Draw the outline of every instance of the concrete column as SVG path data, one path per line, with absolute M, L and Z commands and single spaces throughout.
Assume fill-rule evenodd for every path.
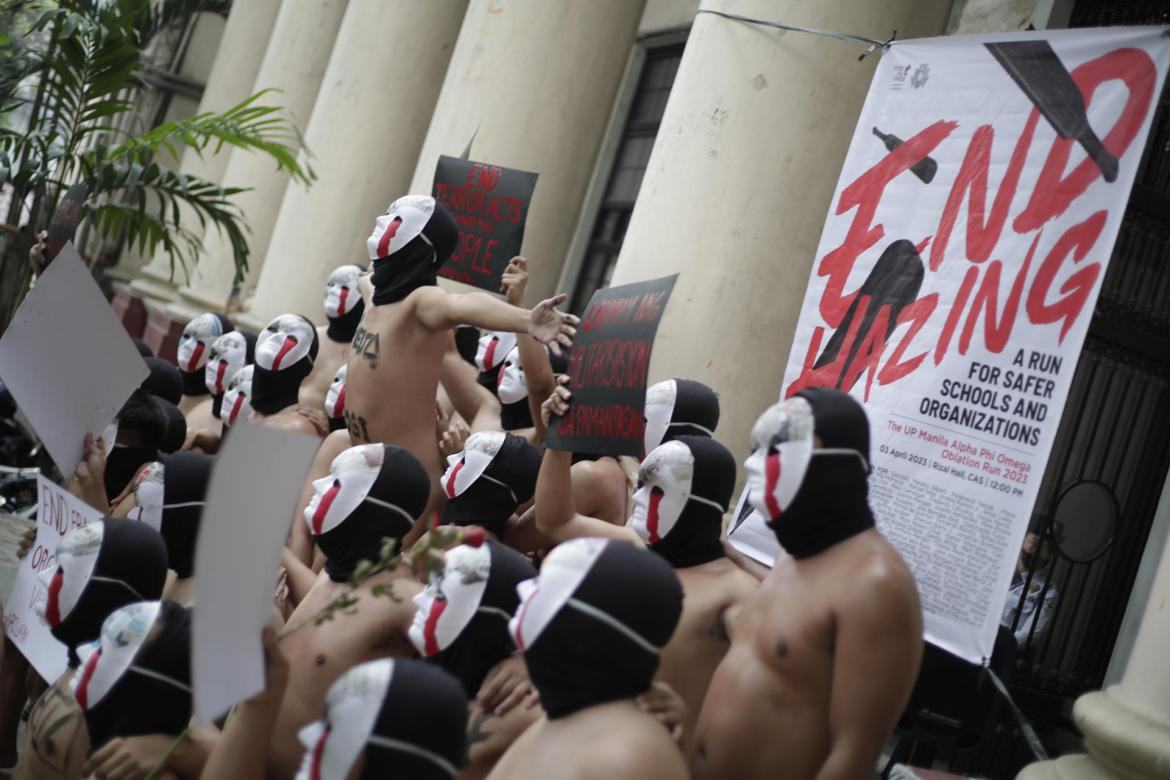
M 332 269 L 344 263 L 367 264 L 366 241 L 376 215 L 383 213 L 392 200 L 407 191 L 466 9 L 467 0 L 350 0 L 306 132 L 306 142 L 314 156 L 313 165 L 320 178 L 308 189 L 295 183 L 288 185 L 263 262 L 255 295 L 241 319 L 257 328 L 284 311 L 296 311 L 320 319 L 323 283 Z
M 234 3 L 220 39 L 199 107 L 198 112 L 222 111 L 242 101 L 252 94 L 252 86 L 258 72 L 282 0 L 249 0 L 245 2 Z M 151 300 L 173 300 L 176 294 L 169 257 L 160 251 L 141 271 L 141 275 L 131 285 L 132 292 Z M 229 156 L 229 151 L 201 156 L 189 149 L 184 152 L 179 165 L 179 172 L 217 182 L 221 181 Z M 181 219 L 185 226 L 199 225 L 193 210 L 181 206 Z M 183 269 L 176 266 L 174 277 L 183 278 Z
M 305 128 L 313 109 L 347 4 L 346 0 L 288 0 L 282 4 L 252 91 L 275 89 L 264 100 L 281 105 L 299 128 Z M 250 266 L 244 285 L 258 277 L 289 178 L 268 156 L 236 148 L 230 154 L 222 180 L 225 185 L 250 188 L 233 199 L 245 216 L 249 228 Z M 203 236 L 203 251 L 186 287 L 181 289 L 182 300 L 167 312 L 177 320 L 209 309 L 218 311 L 225 308 L 232 288 L 236 269 L 230 241 L 210 224 Z
M 642 12 L 643 0 L 593 0 L 586 2 L 523 0 L 471 0 L 409 190 L 430 194 L 438 156 L 460 154 L 475 133 L 471 158 L 540 173 L 529 212 L 524 239 L 524 251 L 530 261 L 529 303 L 553 293 L 564 259 Z
M 1018 776 L 1019 780 L 1065 780 L 1161 778 L 1170 777 L 1170 664 L 1166 660 L 1170 652 L 1170 546 L 1165 546 L 1130 658 L 1120 684 L 1079 697 L 1074 706 L 1074 720 L 1083 734 L 1088 755 L 1073 755 L 1028 766 Z
M 858 63 L 863 46 L 796 32 L 785 32 L 701 13 L 695 18 L 612 280 L 614 285 L 680 273 L 653 353 L 650 382 L 676 376 L 706 381 L 723 397 L 719 437 L 742 461 L 747 451 L 750 428 L 760 412 L 778 399 L 782 376 L 830 200 L 875 66 L 876 55 Z M 896 29 L 902 39 L 941 34 L 950 4 L 933 0 L 819 0 L 703 0 L 701 7 L 805 26 L 883 38 Z

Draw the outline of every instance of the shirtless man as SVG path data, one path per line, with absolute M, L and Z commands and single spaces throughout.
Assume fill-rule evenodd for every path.
M 671 640 L 662 651 L 658 680 L 667 683 L 689 706 L 684 731 L 684 746 L 688 746 L 711 679 L 730 646 L 727 628 L 758 583 L 725 556 L 721 540 L 722 522 L 732 495 L 736 474 L 734 459 L 724 446 L 713 439 L 700 436 L 679 436 L 653 449 L 639 467 L 639 486 L 633 497 L 634 510 L 626 527 L 617 527 L 595 518 L 577 514 L 569 498 L 568 453 L 546 450 L 536 491 L 537 526 L 559 542 L 571 535 L 628 539 L 633 532 L 639 545 L 644 544 L 674 567 L 685 593 L 682 616 Z M 561 415 L 568 411 L 569 391 L 562 386 L 545 403 L 545 413 Z
M 267 426 L 304 433 L 322 438 L 329 430 L 323 408 L 310 408 L 298 402 L 299 389 L 312 370 L 318 353 L 319 341 L 316 329 L 306 317 L 294 314 L 283 314 L 273 319 L 257 338 L 253 371 L 250 421 L 261 422 Z
M 921 610 L 913 577 L 896 550 L 876 530 L 867 497 L 869 425 L 861 405 L 838 390 L 808 389 L 764 412 L 752 431 L 753 452 L 746 463 L 750 503 L 766 515 L 784 551 L 731 626 L 731 648 L 712 679 L 696 728 L 690 767 L 695 778 L 739 778 L 848 779 L 873 777 L 880 751 L 904 708 L 916 678 L 923 647 Z
M 329 325 L 317 328 L 319 349 L 311 372 L 301 385 L 299 393 L 299 402 L 307 407 L 324 409 L 325 398 L 331 383 L 339 367 L 347 362 L 351 354 L 351 344 L 364 312 L 365 305 L 357 284 L 363 272 L 357 265 L 344 265 L 335 269 L 327 279 L 323 308 Z
M 451 215 L 430 196 L 406 196 L 392 203 L 386 215 L 379 217 L 367 245 L 373 265 L 373 305 L 367 310 L 355 336 L 348 369 L 346 411 L 349 432 L 354 442 L 385 442 L 404 447 L 418 457 L 432 479 L 432 504 L 437 504 L 440 494 L 438 480 L 443 470 L 435 432 L 435 402 L 440 370 L 453 327 L 466 323 L 489 330 L 527 333 L 556 350 L 571 343 L 578 318 L 555 309 L 567 296 L 545 300 L 530 311 L 506 304 L 485 293 L 449 294 L 435 285 L 437 269 L 449 258 L 457 239 L 457 228 Z
M 348 583 L 360 561 L 378 559 L 384 536 L 400 542 L 427 504 L 431 480 L 412 454 L 396 446 L 377 444 L 352 447 L 334 459 L 330 475 L 314 483 L 315 494 L 304 513 L 304 520 L 327 558 L 324 570 L 289 618 L 281 643 L 290 668 L 289 686 L 281 703 L 270 747 L 270 774 L 275 778 L 291 779 L 299 767 L 304 749 L 298 739 L 298 731 L 321 714 L 329 686 L 351 666 L 377 658 L 414 655 L 408 632 L 416 610 L 411 598 L 422 589 L 405 566 L 370 577 L 351 594 L 357 602 L 350 608 L 336 612 L 331 619 L 317 626 L 313 619 L 338 596 L 348 591 Z M 392 594 L 380 593 L 390 587 Z
M 508 628 L 522 653 L 546 714 L 513 743 L 488 777 L 492 780 L 551 777 L 608 780 L 680 780 L 688 776 L 683 756 L 659 722 L 636 705 L 636 698 L 650 689 L 658 666 L 660 649 L 672 637 L 682 609 L 683 594 L 675 574 L 661 558 L 626 543 L 594 538 L 573 540 L 556 548 L 545 561 L 538 578 L 520 584 L 521 603 Z

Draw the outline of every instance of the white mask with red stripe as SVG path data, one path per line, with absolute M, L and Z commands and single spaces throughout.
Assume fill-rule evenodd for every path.
M 210 347 L 216 339 L 223 335 L 223 324 L 213 313 L 204 313 L 194 318 L 184 327 L 177 349 L 177 361 L 179 369 L 184 372 L 191 373 L 202 369 L 208 360 Z
M 47 594 L 46 600 L 38 605 L 47 624 L 52 628 L 64 621 L 78 604 L 85 590 L 94 577 L 94 571 L 101 549 L 105 526 L 100 522 L 95 522 L 69 532 L 63 537 L 56 550 L 56 566 L 46 566 L 39 574 Z M 127 585 L 128 592 L 134 590 Z
M 344 417 L 345 405 L 348 363 L 343 363 L 335 374 L 325 397 L 325 411 L 330 419 L 338 419 Z
M 368 256 L 371 261 L 392 255 L 422 233 L 435 210 L 435 199 L 429 196 L 409 195 L 395 200 L 384 215 L 377 217 L 374 229 L 367 241 Z
M 303 318 L 295 315 L 286 314 L 279 316 L 270 322 L 258 338 L 255 350 L 255 363 L 263 369 L 271 371 L 279 371 L 297 363 L 309 355 L 315 338 L 315 332 L 311 324 Z
M 205 369 L 204 380 L 208 391 L 214 395 L 223 395 L 226 391 L 228 383 L 235 373 L 245 366 L 247 358 L 247 340 L 240 331 L 232 331 L 218 337 L 211 346 Z
M 670 441 L 654 449 L 641 464 L 639 471 L 639 486 L 633 497 L 634 509 L 628 524 L 648 545 L 658 544 L 675 527 L 690 501 L 710 506 L 721 515 L 726 510 L 716 502 L 692 493 L 695 462 L 691 450 L 682 442 Z
M 251 410 L 250 402 L 252 381 L 254 365 L 247 365 L 233 374 L 228 384 L 221 407 L 220 416 L 223 423 L 230 427 L 241 421 L 246 420 Z
M 489 372 L 499 367 L 512 349 L 516 347 L 517 338 L 515 333 L 490 331 L 483 334 L 478 341 L 475 362 L 480 371 Z
M 361 299 L 358 289 L 358 281 L 362 273 L 362 269 L 355 265 L 344 265 L 335 269 L 328 278 L 326 285 L 323 305 L 327 318 L 338 318 L 350 313 Z
M 452 645 L 480 608 L 491 568 L 491 554 L 488 545 L 473 546 L 460 545 L 445 552 L 445 567 L 442 574 L 433 576 L 425 589 L 413 598 L 417 609 L 408 633 L 412 642 L 424 657 L 434 656 Z M 500 613 L 504 620 L 511 619 L 508 613 Z
M 484 431 L 472 435 L 465 443 L 463 452 L 448 457 L 448 467 L 443 476 L 440 484 L 448 499 L 454 499 L 460 496 L 473 484 L 484 475 L 506 440 L 506 434 L 501 431 Z
M 599 538 L 579 538 L 557 546 L 543 563 L 538 578 L 522 581 L 516 588 L 521 602 L 514 617 L 509 622 L 509 631 L 517 647 L 522 651 L 535 642 L 554 618 L 569 601 L 607 545 L 607 541 Z
M 164 487 L 165 467 L 163 463 L 155 461 L 148 464 L 140 471 L 133 488 L 136 506 L 131 509 L 127 518 L 145 523 L 157 531 L 161 530 L 164 501 Z
M 329 475 L 313 482 L 314 494 L 304 512 L 304 518 L 312 534 L 318 536 L 331 530 L 339 525 L 355 511 L 368 497 L 369 492 L 381 470 L 385 449 L 380 443 L 352 447 L 344 451 L 333 460 Z M 413 518 L 407 518 L 408 522 L 413 522 Z
M 70 689 L 82 710 L 88 710 L 96 706 L 134 665 L 135 659 L 148 639 L 157 619 L 161 606 L 158 600 L 131 604 L 116 610 L 103 622 L 100 640 L 77 649 L 81 662 L 80 671 L 70 680 Z M 190 689 L 182 682 L 164 677 L 164 681 L 184 689 Z M 157 679 L 158 673 L 150 672 L 151 676 Z
M 744 464 L 747 475 L 748 500 L 752 506 L 771 520 L 776 520 L 790 506 L 801 486 L 813 455 L 814 445 L 814 420 L 812 407 L 806 399 L 796 396 L 770 408 L 759 418 L 752 431 L 752 452 Z

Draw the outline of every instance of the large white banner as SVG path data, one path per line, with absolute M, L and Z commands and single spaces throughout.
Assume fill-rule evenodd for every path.
M 929 640 L 973 662 L 989 659 L 1012 575 L 1086 331 L 1133 183 L 1167 67 L 1170 45 L 1161 28 L 1115 28 L 930 39 L 897 43 L 883 55 L 864 104 L 821 238 L 780 395 L 787 396 L 807 386 L 840 387 L 865 403 L 872 426 L 871 500 L 881 529 L 907 559 L 918 581 Z

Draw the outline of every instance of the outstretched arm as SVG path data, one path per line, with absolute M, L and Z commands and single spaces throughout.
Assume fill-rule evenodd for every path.
M 846 780 L 871 776 L 881 751 L 905 706 L 916 678 L 923 648 L 921 611 L 913 581 L 907 571 L 891 571 L 887 562 L 870 564 L 870 571 L 862 573 L 854 587 L 856 595 L 852 603 L 836 615 L 835 638 L 835 656 L 830 696 L 829 726 L 831 743 L 829 755 L 816 776 L 816 780 Z
M 571 452 L 545 449 L 535 491 L 536 526 L 539 530 L 557 543 L 580 537 L 601 537 L 628 541 L 640 546 L 644 545 L 635 532 L 623 526 L 616 526 L 596 518 L 578 514 L 573 496 L 571 469 Z M 541 408 L 547 426 L 550 415 L 562 415 L 567 411 L 571 392 L 562 384 L 556 388 Z
M 559 353 L 560 346 L 570 347 L 576 332 L 577 317 L 555 309 L 568 298 L 564 294 L 542 301 L 530 311 L 505 303 L 486 293 L 450 294 L 436 287 L 428 287 L 417 294 L 415 311 L 420 322 L 426 327 L 435 331 L 453 328 L 461 324 L 473 325 L 486 330 L 527 333 Z

